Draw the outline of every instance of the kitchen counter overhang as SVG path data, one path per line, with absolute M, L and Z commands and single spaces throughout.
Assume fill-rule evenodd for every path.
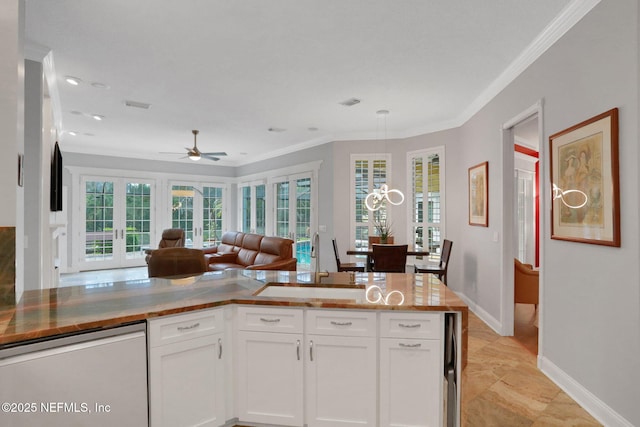
M 288 292 L 268 292 L 274 296 L 260 296 L 267 286 L 300 287 L 316 287 L 313 273 L 301 272 L 232 270 L 219 272 L 211 272 L 198 276 L 178 278 L 157 278 L 92 284 L 25 292 L 20 302 L 13 306 L 0 307 L 0 348 L 40 339 L 113 327 L 161 316 L 231 304 L 244 304 L 297 307 L 363 309 L 372 310 L 434 311 L 461 312 L 463 366 L 466 359 L 468 318 L 468 306 L 432 274 L 368 273 L 332 273 L 319 284 L 324 289 L 362 289 L 362 295 L 336 292 L 314 294 L 306 292 L 293 296 Z

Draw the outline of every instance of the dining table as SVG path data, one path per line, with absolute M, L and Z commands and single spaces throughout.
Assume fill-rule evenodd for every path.
M 366 262 L 366 270 L 371 271 L 373 251 L 373 245 L 369 245 L 368 247 L 364 247 L 352 249 L 352 248 L 347 250 L 347 255 L 366 255 L 367 259 Z M 413 245 L 408 245 L 407 256 L 416 256 L 420 257 L 429 255 L 429 251 L 420 247 L 417 247 Z

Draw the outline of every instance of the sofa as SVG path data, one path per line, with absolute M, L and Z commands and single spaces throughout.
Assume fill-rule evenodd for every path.
M 296 271 L 297 261 L 293 256 L 293 241 L 285 238 L 233 231 L 229 231 L 224 233 L 218 246 L 204 249 L 205 257 L 207 261 L 209 270 L 216 271 L 231 269 L 273 270 Z

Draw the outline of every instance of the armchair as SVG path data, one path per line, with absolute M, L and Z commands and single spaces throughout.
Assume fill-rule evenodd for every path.
M 539 271 L 534 269 L 530 264 L 523 264 L 517 259 L 515 259 L 514 272 L 514 289 L 515 303 L 534 304 L 536 308 L 539 302 Z

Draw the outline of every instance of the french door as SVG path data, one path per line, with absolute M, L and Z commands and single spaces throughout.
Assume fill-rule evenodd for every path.
M 81 179 L 83 196 L 81 200 L 84 226 L 81 232 L 81 240 L 84 244 L 84 252 L 80 259 L 80 270 L 89 270 L 144 265 L 145 249 L 152 245 L 153 215 L 153 198 L 154 186 L 151 180 L 85 176 Z
M 266 231 L 266 185 L 263 183 L 248 183 L 240 187 L 241 212 L 240 225 L 239 230 L 243 232 L 265 235 Z
M 181 183 L 171 183 L 170 199 L 171 215 L 171 228 L 179 228 L 185 230 L 185 246 L 192 248 L 203 248 L 215 246 L 219 243 L 223 232 L 223 214 L 224 208 L 223 197 L 224 189 L 222 185 L 207 184 Z
M 312 180 L 310 174 L 302 174 L 298 176 L 276 179 L 273 185 L 275 198 L 274 207 L 275 211 L 274 224 L 275 236 L 289 238 L 294 241 L 294 255 L 297 259 L 297 270 L 310 270 L 311 239 L 312 221 Z

